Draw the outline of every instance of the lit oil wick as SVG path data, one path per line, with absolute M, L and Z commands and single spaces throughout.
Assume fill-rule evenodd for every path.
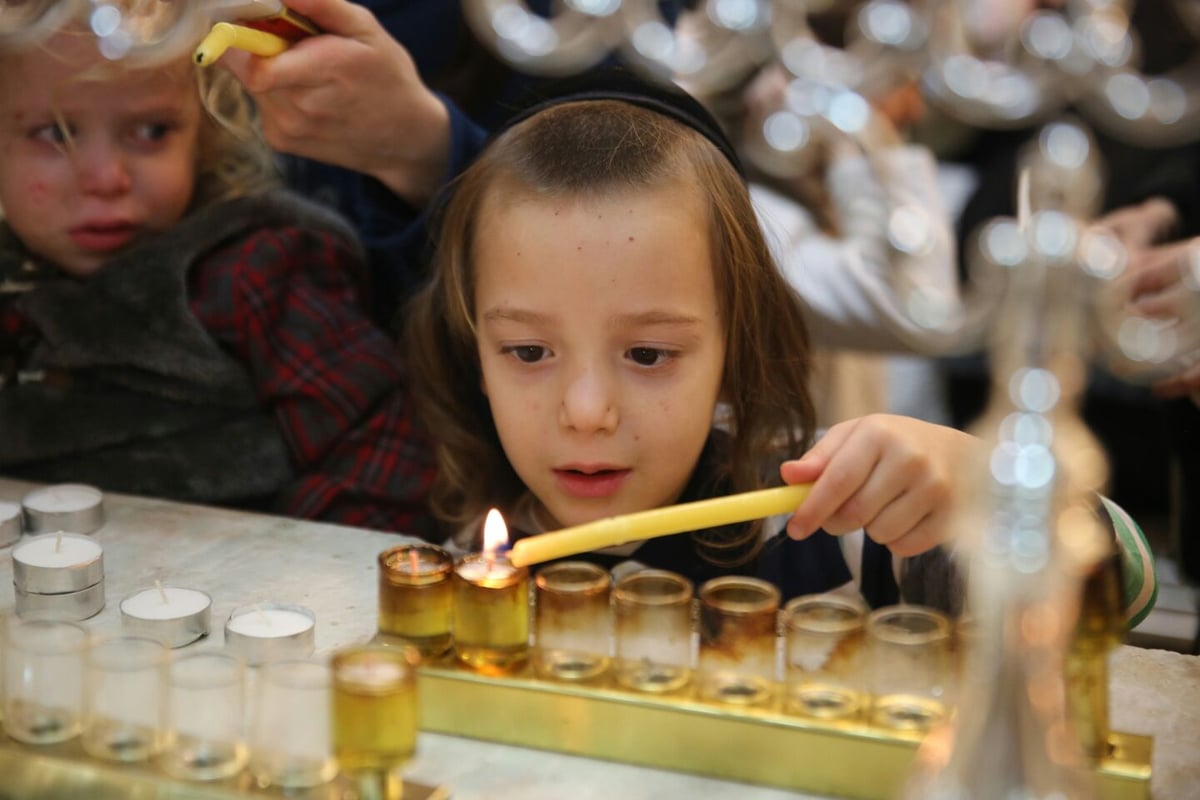
M 483 542 L 483 550 L 487 573 L 491 574 L 495 565 L 497 551 L 502 546 L 507 543 L 508 539 L 507 529 L 502 516 L 497 509 L 491 508 L 486 516 L 484 525 Z

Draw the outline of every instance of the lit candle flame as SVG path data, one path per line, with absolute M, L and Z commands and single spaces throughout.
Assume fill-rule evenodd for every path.
M 507 528 L 499 511 L 493 507 L 487 514 L 484 525 L 483 540 L 483 552 L 489 568 L 494 563 L 497 550 L 508 542 Z
M 417 575 L 420 570 L 420 558 L 416 549 L 409 549 L 409 556 L 410 568 L 413 575 Z

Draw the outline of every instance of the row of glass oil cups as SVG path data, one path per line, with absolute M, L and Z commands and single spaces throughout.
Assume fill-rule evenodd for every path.
M 812 719 L 864 722 L 892 730 L 923 731 L 947 715 L 951 702 L 956 644 L 967 629 L 936 609 L 911 605 L 890 606 L 869 612 L 857 598 L 834 593 L 793 598 L 780 610 L 780 592 L 767 581 L 745 576 L 724 576 L 704 582 L 697 593 L 687 578 L 665 570 L 640 570 L 614 581 L 607 570 L 586 561 L 561 561 L 541 568 L 531 582 L 525 569 L 508 569 L 501 580 L 482 581 L 457 574 L 451 554 L 431 545 L 405 545 L 380 553 L 380 639 L 415 646 L 428 661 L 452 657 L 458 664 L 488 674 L 511 674 L 531 666 L 536 675 L 549 680 L 605 685 L 656 696 L 689 697 L 732 706 L 775 709 Z
M 149 765 L 170 777 L 187 781 L 229 780 L 243 786 L 292 788 L 320 786 L 336 779 L 358 785 L 398 781 L 397 770 L 411 757 L 416 745 L 416 659 L 413 651 L 365 646 L 341 649 L 329 659 L 271 660 L 251 669 L 239 655 L 221 650 L 172 651 L 158 639 L 134 635 L 94 636 L 78 622 L 0 614 L 0 723 L 6 736 L 28 745 L 39 746 L 78 741 L 85 756 L 104 762 Z

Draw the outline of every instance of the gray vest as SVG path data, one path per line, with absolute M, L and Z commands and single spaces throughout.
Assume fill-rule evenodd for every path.
M 296 475 L 286 444 L 272 416 L 260 408 L 247 367 L 221 348 L 189 311 L 187 282 L 190 269 L 216 248 L 258 229 L 288 224 L 334 228 L 354 240 L 346 226 L 323 210 L 293 196 L 277 193 L 216 204 L 191 214 L 175 228 L 145 239 L 82 282 L 31 264 L 6 226 L 0 226 L 0 282 L 34 284 L 14 300 L 42 335 L 24 356 L 19 378 L 0 388 L 0 474 L 40 481 L 83 481 L 108 490 L 196 502 L 255 505 L 282 489 Z

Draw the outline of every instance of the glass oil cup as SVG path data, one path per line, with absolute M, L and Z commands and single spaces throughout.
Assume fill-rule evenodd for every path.
M 139 636 L 119 635 L 93 642 L 84 656 L 84 689 L 82 746 L 92 757 L 125 762 L 148 760 L 158 752 L 161 744 L 161 722 L 168 654 L 167 646 L 159 640 Z
M 596 679 L 606 672 L 610 663 L 611 629 L 610 595 L 611 581 L 609 573 L 601 567 L 582 561 L 567 561 L 546 566 L 537 573 L 535 580 L 535 636 L 534 663 L 536 672 L 542 677 L 570 681 L 587 681 Z
M 783 614 L 785 634 L 785 709 L 790 713 L 818 719 L 851 719 L 859 717 L 863 704 L 862 656 L 866 610 L 859 601 L 833 594 L 818 594 L 794 598 L 786 604 Z
M 427 660 L 439 658 L 449 652 L 452 644 L 453 591 L 452 576 L 454 564 L 452 555 L 442 548 L 427 544 L 413 544 L 391 548 L 379 554 L 379 603 L 378 630 L 383 637 L 396 639 L 414 648 Z
M 3 701 L 2 723 L 5 732 L 17 741 L 38 745 L 66 741 L 78 735 L 82 727 L 83 655 L 89 640 L 89 633 L 77 623 L 47 619 L 22 619 L 12 616 L 5 618 Z
M 925 731 L 945 718 L 952 670 L 950 664 L 950 620 L 946 615 L 934 609 L 918 606 L 899 605 L 880 608 L 868 615 L 866 624 L 868 685 L 872 696 L 870 719 L 873 725 L 894 730 Z
M 368 647 L 349 648 L 334 654 L 331 665 L 333 686 L 332 705 L 333 743 L 334 754 L 343 773 L 351 778 L 386 774 L 403 766 L 415 751 L 417 736 L 417 709 L 416 668 L 420 655 L 413 649 Z
M 529 574 L 525 567 L 514 567 L 505 557 L 489 558 L 482 555 L 468 555 L 459 559 L 454 570 L 454 603 L 453 622 L 455 655 L 462 664 L 485 674 L 504 674 L 524 664 L 528 660 L 530 627 Z
M 706 581 L 699 590 L 699 627 L 698 688 L 701 699 L 746 706 L 769 705 L 774 699 L 777 657 L 777 622 L 780 594 L 776 587 L 760 579 L 742 576 L 725 576 Z
M 331 670 L 327 663 L 310 660 L 280 660 L 266 663 L 259 668 L 249 734 L 249 770 L 260 787 L 276 786 L 288 789 L 317 786 L 328 782 L 337 773 L 337 765 L 333 757 L 330 714 Z
M 167 689 L 164 716 L 164 741 L 159 763 L 163 770 L 174 777 L 190 780 L 216 780 L 236 774 L 246 764 L 247 752 L 243 729 L 245 694 L 245 663 L 230 653 L 201 651 L 177 656 L 167 670 Z
M 691 665 L 691 615 L 693 584 L 681 575 L 664 570 L 642 570 L 625 576 L 618 581 L 613 591 L 615 630 L 614 678 L 620 686 L 634 691 L 665 695 L 685 692 L 690 686 L 692 676 Z

